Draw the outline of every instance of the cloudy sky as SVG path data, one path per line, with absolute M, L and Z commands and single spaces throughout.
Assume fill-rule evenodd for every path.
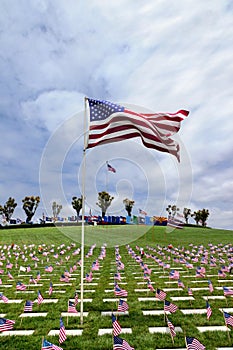
M 0 133 L 1 158 L 0 203 L 4 204 L 10 195 L 18 202 L 14 217 L 26 218 L 22 208 L 22 199 L 27 195 L 39 195 L 42 199 L 37 211 L 37 216 L 44 212 L 51 216 L 51 204 L 54 200 L 63 205 L 62 216 L 75 214 L 71 206 L 71 196 L 79 196 L 85 183 L 86 213 L 91 208 L 93 214 L 100 214 L 96 204 L 98 191 L 107 190 L 115 197 L 108 214 L 126 214 L 122 201 L 126 197 L 135 200 L 133 214 L 138 214 L 138 208 L 146 210 L 149 215 L 166 215 L 167 204 L 177 204 L 181 211 L 186 207 L 196 210 L 206 208 L 211 212 L 207 225 L 218 228 L 233 229 L 233 156 L 232 118 L 233 102 L 233 2 L 229 0 L 181 0 L 177 1 L 161 0 L 138 1 L 132 0 L 92 0 L 88 1 L 82 0 L 0 0 Z M 83 160 L 84 124 L 85 119 L 84 96 L 112 101 L 123 105 L 156 112 L 175 112 L 182 108 L 191 111 L 176 137 L 181 147 L 181 163 L 177 162 L 174 156 L 145 148 L 137 138 L 87 150 L 85 168 Z M 106 160 L 117 170 L 115 174 L 106 171 Z

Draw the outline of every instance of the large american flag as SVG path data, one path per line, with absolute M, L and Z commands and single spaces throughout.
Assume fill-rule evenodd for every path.
M 176 113 L 155 113 L 151 114 L 139 113 L 132 111 L 122 106 L 108 101 L 91 99 L 87 99 L 90 110 L 90 121 L 87 148 L 91 148 L 103 144 L 121 141 L 136 137 L 140 137 L 143 143 L 146 147 L 155 149 L 162 152 L 167 152 L 176 156 L 179 161 L 179 144 L 169 137 L 171 136 L 179 131 L 181 121 L 185 119 L 188 116 L 189 112 L 184 110 L 180 110 Z

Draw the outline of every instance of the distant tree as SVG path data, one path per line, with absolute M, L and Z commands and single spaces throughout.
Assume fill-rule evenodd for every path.
M 186 224 L 188 224 L 189 215 L 190 217 L 191 215 L 191 209 L 187 208 L 185 208 L 183 209 L 183 213 L 185 220 Z
M 125 205 L 125 209 L 127 212 L 129 217 L 130 216 L 131 216 L 132 209 L 134 205 L 135 201 L 131 200 L 127 198 L 126 198 L 123 200 L 123 204 Z
M 82 209 L 82 205 L 83 197 L 82 194 L 80 198 L 79 196 L 79 198 L 75 196 L 73 197 L 72 198 L 72 206 L 75 211 L 76 211 L 77 217 L 77 221 L 78 221 L 80 210 Z
M 198 211 L 199 213 L 199 217 L 200 217 L 199 221 L 200 221 L 203 227 L 206 226 L 207 218 L 208 218 L 210 214 L 208 209 L 204 209 L 203 207 L 203 209 Z
M 196 225 L 198 225 L 201 219 L 200 212 L 200 210 L 196 211 L 195 211 L 191 214 L 191 218 L 192 216 L 193 218 L 196 223 Z
M 61 211 L 62 209 L 62 205 L 57 204 L 55 201 L 52 203 L 52 206 L 53 218 L 56 219 Z
M 23 207 L 22 207 L 25 212 L 26 216 L 27 216 L 26 221 L 26 223 L 30 223 L 32 218 L 33 217 L 40 202 L 40 197 L 38 196 L 27 196 L 22 200 L 23 204 Z
M 101 209 L 102 213 L 102 217 L 104 217 L 106 213 L 107 210 L 111 204 L 111 203 L 114 198 L 108 192 L 104 191 L 98 193 L 98 202 L 95 204 L 98 205 Z
M 169 217 L 170 217 L 174 218 L 177 213 L 179 210 L 179 208 L 175 205 L 168 205 L 168 208 L 167 206 L 166 210 L 168 213 Z
M 12 216 L 17 205 L 14 198 L 10 197 L 9 197 L 4 206 L 0 205 L 0 214 L 4 217 L 7 222 L 9 222 Z

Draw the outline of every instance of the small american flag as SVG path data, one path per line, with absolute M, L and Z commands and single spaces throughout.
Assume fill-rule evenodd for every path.
M 60 318 L 60 323 L 59 338 L 59 342 L 60 344 L 64 342 L 66 340 L 67 336 L 66 337 L 66 332 L 63 321 L 62 322 L 62 318 Z
M 107 167 L 108 171 L 115 173 L 116 173 L 116 169 L 114 168 L 107 162 Z
M 178 309 L 177 305 L 174 304 L 166 300 L 164 302 L 164 311 L 168 311 L 172 313 L 175 313 Z
M 209 317 L 210 318 L 212 314 L 212 310 L 209 303 L 208 302 L 207 300 L 206 305 L 207 318 L 209 321 Z
M 75 306 L 77 305 L 79 301 L 78 294 L 79 293 L 75 292 L 75 298 L 74 302 Z
M 50 282 L 49 291 L 49 293 L 47 294 L 52 295 L 53 290 L 53 286 L 52 282 Z
M 224 311 L 223 310 L 225 321 L 226 326 L 229 325 L 233 327 L 233 316 L 228 313 Z
M 20 282 L 17 282 L 16 286 L 16 290 L 18 290 L 22 291 L 26 290 L 26 284 L 25 286 L 22 282 L 18 281 Z
M 226 287 L 223 287 L 223 292 L 225 297 L 226 296 L 233 295 L 233 290 Z
M 208 279 L 209 290 L 211 294 L 214 290 L 212 282 L 209 280 Z
M 180 287 L 184 289 L 185 287 L 182 281 L 180 280 L 178 280 L 178 287 Z
M 41 295 L 40 291 L 38 291 L 38 296 L 37 301 L 38 299 L 38 305 L 40 305 L 43 301 L 44 300 L 42 294 Z
M 42 347 L 41 350 L 63 350 L 62 348 L 54 344 L 49 342 L 45 339 L 44 339 L 42 343 Z
M 168 318 L 167 319 L 167 324 L 169 328 L 172 338 L 175 336 L 176 336 L 175 328 L 173 324 L 170 322 Z
M 15 324 L 15 321 L 3 318 L 0 318 L 0 332 L 8 331 L 9 330 L 13 329 L 13 325 Z
M 76 309 L 75 304 L 71 301 L 69 299 L 68 304 L 68 312 L 71 313 L 78 313 L 78 311 Z
M 156 293 L 156 295 L 155 295 L 157 299 L 162 300 L 164 300 L 166 297 L 166 292 L 165 292 L 162 290 L 157 288 Z
M 129 345 L 127 341 L 119 337 L 115 336 L 114 337 L 113 342 L 114 340 L 113 349 L 114 350 L 134 350 L 134 348 Z
M 126 290 L 122 289 L 118 286 L 115 286 L 114 290 L 114 294 L 117 296 L 122 296 L 126 297 L 128 296 L 128 292 Z
M 128 304 L 124 300 L 120 299 L 119 302 L 117 311 L 120 312 L 124 312 L 128 310 L 129 308 Z
M 7 275 L 8 273 L 8 278 L 10 279 L 14 279 L 14 278 L 10 272 L 8 271 Z
M 188 337 L 184 338 L 186 339 L 186 346 L 188 350 L 205 350 L 205 346 L 197 339 L 193 337 Z
M 27 300 L 24 307 L 24 312 L 32 312 L 33 304 L 33 302 L 29 300 Z
M 113 334 L 114 336 L 118 336 L 121 332 L 121 330 L 122 330 L 120 325 L 115 316 L 113 315 L 115 314 L 112 314 L 112 318 Z
M 9 299 L 5 296 L 4 297 L 3 293 L 0 293 L 0 300 L 1 298 L 4 303 L 8 303 Z
M 188 294 L 189 296 L 193 296 L 193 293 L 191 288 L 189 286 L 188 289 Z

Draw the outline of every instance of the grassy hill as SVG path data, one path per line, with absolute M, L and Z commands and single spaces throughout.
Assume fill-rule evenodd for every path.
M 194 301 L 181 301 L 177 303 L 179 308 L 177 312 L 169 316 L 169 320 L 177 327 L 181 327 L 183 332 L 176 335 L 174 345 L 171 340 L 170 334 L 152 334 L 148 332 L 149 327 L 162 327 L 166 326 L 163 314 L 159 316 L 144 316 L 142 310 L 163 310 L 163 302 L 154 300 L 155 293 L 148 291 L 138 293 L 137 289 L 147 288 L 140 265 L 136 263 L 127 250 L 125 245 L 129 245 L 138 255 L 137 246 L 141 246 L 150 254 L 150 248 L 156 249 L 156 255 L 159 250 L 171 244 L 178 249 L 189 249 L 191 244 L 195 246 L 203 245 L 208 251 L 209 244 L 223 246 L 231 243 L 233 231 L 202 228 L 193 228 L 187 227 L 181 230 L 173 230 L 163 227 L 131 226 L 85 227 L 85 255 L 92 245 L 96 245 L 92 256 L 85 258 L 85 273 L 89 273 L 94 260 L 98 259 L 103 244 L 107 243 L 106 257 L 100 261 L 101 267 L 99 271 L 93 271 L 94 281 L 97 285 L 86 285 L 85 289 L 90 291 L 84 293 L 84 298 L 90 298 L 94 301 L 84 303 L 84 311 L 88 312 L 88 316 L 84 318 L 84 324 L 80 325 L 79 317 L 62 318 L 67 330 L 78 329 L 83 330 L 82 336 L 68 336 L 66 341 L 60 346 L 65 350 L 112 349 L 112 334 L 98 336 L 98 329 L 103 328 L 112 328 L 111 316 L 101 316 L 101 311 L 117 311 L 117 302 L 104 302 L 103 298 L 115 298 L 113 291 L 113 276 L 116 271 L 115 252 L 115 246 L 119 245 L 121 260 L 125 265 L 125 269 L 121 273 L 124 278 L 119 284 L 120 288 L 125 288 L 128 292 L 127 302 L 129 306 L 129 316 L 120 316 L 118 320 L 122 328 L 132 328 L 132 334 L 120 334 L 119 336 L 128 341 L 135 349 L 146 350 L 166 348 L 185 348 L 184 335 L 196 337 L 205 345 L 207 350 L 230 346 L 233 338 L 229 338 L 226 332 L 199 333 L 196 326 L 215 325 L 224 325 L 224 319 L 219 309 L 227 307 L 233 308 L 233 298 L 229 297 L 225 300 L 214 300 L 210 302 L 214 313 L 208 322 L 205 314 L 184 316 L 179 309 L 205 308 L 205 302 L 202 295 L 209 295 L 208 291 L 198 290 L 194 291 Z M 54 287 L 54 292 L 52 296 L 48 296 L 49 281 L 59 285 L 59 279 L 61 274 L 80 259 L 80 255 L 72 255 L 73 250 L 67 250 L 73 242 L 76 248 L 80 247 L 81 235 L 81 227 L 50 227 L 46 228 L 14 229 L 0 231 L 0 254 L 7 257 L 2 261 L 4 272 L 1 276 L 3 285 L 12 284 L 12 288 L 4 288 L 0 286 L 0 291 L 10 299 L 22 299 L 22 303 L 0 303 L 0 314 L 5 314 L 5 317 L 16 321 L 14 329 L 35 330 L 33 336 L 0 336 L 0 349 L 20 350 L 27 349 L 41 349 L 42 336 L 53 343 L 58 345 L 58 336 L 46 336 L 51 329 L 59 329 L 59 321 L 61 313 L 67 311 L 67 303 L 70 298 L 74 298 L 74 292 L 80 288 L 80 266 L 70 284 L 63 287 Z M 187 296 L 187 287 L 194 287 L 200 285 L 208 288 L 207 277 L 200 281 L 194 279 L 195 269 L 191 270 L 186 269 L 180 264 L 174 263 L 171 256 L 171 268 L 184 270 L 183 275 L 190 275 L 185 278 L 181 276 L 186 288 L 167 292 L 167 299 L 171 301 L 171 297 L 178 296 Z M 151 279 L 155 288 L 166 289 L 177 284 L 169 284 L 169 270 L 165 270 L 150 258 L 145 258 L 143 262 L 153 269 Z M 47 317 L 25 318 L 20 318 L 26 299 L 36 300 L 39 288 L 44 298 L 58 298 L 58 302 L 38 305 L 34 303 L 33 312 L 47 312 Z M 30 286 L 26 289 L 33 292 L 27 295 L 23 292 L 16 293 L 15 283 L 20 279 L 23 283 L 27 284 L 31 275 L 36 276 L 37 271 L 41 272 L 42 286 Z M 32 245 L 31 251 L 28 247 L 26 254 L 28 261 L 23 261 L 21 255 L 16 262 L 11 243 L 21 246 Z M 207 274 L 211 275 L 211 281 L 215 287 L 223 287 L 217 275 L 220 262 L 212 269 L 206 266 Z M 14 266 L 10 271 L 14 277 L 12 281 L 8 279 L 5 266 L 8 259 Z M 20 264 L 26 267 L 29 263 L 32 268 L 31 273 L 22 273 L 18 277 Z M 54 252 L 47 255 L 38 255 L 37 247 L 42 244 L 47 253 L 53 248 Z M 30 253 L 34 252 L 39 258 L 38 266 L 34 267 L 34 261 L 30 260 Z M 43 272 L 46 264 L 53 264 L 54 272 L 50 274 Z M 60 251 L 60 244 L 64 244 L 65 253 L 57 258 L 53 254 Z M 233 287 L 232 275 L 228 275 L 226 285 Z M 152 300 L 145 302 L 140 302 L 137 298 L 150 296 Z M 215 289 L 213 295 L 222 296 L 222 289 Z M 66 291 L 62 294 L 56 293 L 60 288 Z M 215 252 L 217 260 L 219 253 Z M 228 258 L 223 253 L 223 259 Z M 93 294 L 90 289 L 96 289 Z M 195 266 L 201 265 L 199 261 Z

